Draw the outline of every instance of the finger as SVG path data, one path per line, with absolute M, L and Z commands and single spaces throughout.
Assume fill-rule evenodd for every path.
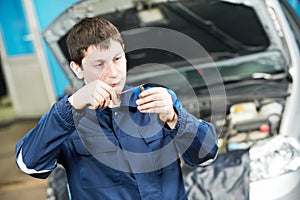
M 156 108 L 158 107 L 154 108 L 150 108 L 144 109 L 138 108 L 141 113 L 152 113 L 155 114 L 153 113 L 157 114 L 161 114 L 161 108 Z
M 172 101 L 171 101 L 167 99 L 163 99 L 165 100 L 160 100 L 148 102 L 143 104 L 138 105 L 138 109 L 141 110 L 156 109 L 158 109 L 163 110 L 159 112 L 162 113 L 165 111 L 165 107 L 167 109 L 172 109 L 173 107 Z
M 115 95 L 115 93 L 111 87 L 105 83 L 100 83 L 99 86 L 96 87 L 96 91 L 94 97 L 100 101 L 101 99 L 101 102 L 99 102 L 101 106 L 99 107 L 105 108 L 103 107 L 108 107 L 110 103 L 112 98 L 112 94 Z
M 153 108 L 147 109 L 141 112 L 148 113 L 154 113 L 158 114 L 160 119 L 165 122 L 171 121 L 175 118 L 174 117 L 175 112 L 173 107 L 163 106 L 165 107 Z
M 110 103 L 110 99 L 106 100 L 108 99 L 104 100 L 102 107 L 103 108 L 104 108 L 108 107 Z
M 94 95 L 96 96 L 94 96 L 99 103 L 99 107 L 103 108 L 108 107 L 111 101 L 110 96 L 110 94 L 105 91 L 104 90 L 101 94 L 97 93 Z
M 163 101 L 151 101 L 153 102 L 149 102 L 138 105 L 138 109 L 140 110 L 144 110 L 158 108 L 163 107 L 165 106 Z
M 142 91 L 144 92 L 141 92 L 139 96 L 141 97 L 139 98 L 142 98 L 150 95 L 163 93 L 167 91 L 166 90 L 165 88 L 158 87 L 154 87 L 149 89 Z
M 101 98 L 102 101 L 105 101 L 110 100 L 110 95 L 107 91 L 102 88 L 98 88 L 100 89 L 97 89 L 95 94 L 94 94 L 95 96 L 93 97 L 97 98 L 97 97 Z
M 163 101 L 168 98 L 166 95 L 159 93 L 151 93 L 153 94 L 143 97 L 142 97 L 136 101 L 136 103 L 138 106 L 141 105 L 146 104 L 157 101 Z
M 95 95 L 92 95 L 89 101 L 90 107 L 89 105 L 89 109 L 96 109 L 102 106 L 103 102 L 103 98 L 99 95 L 100 96 L 95 97 L 96 93 Z
M 120 100 L 116 92 L 114 91 L 112 94 L 111 99 L 113 103 L 114 104 L 118 104 Z
M 173 108 L 162 106 L 164 107 L 153 107 L 145 109 L 140 110 L 140 112 L 145 113 L 153 113 L 157 114 L 161 116 L 164 116 L 164 118 L 168 118 L 172 117 L 170 116 L 173 112 Z
M 107 99 L 115 101 L 117 98 L 116 91 L 115 93 L 114 88 L 107 84 L 103 82 L 100 83 L 100 88 L 104 90 L 108 96 L 104 96 L 107 97 L 104 99 Z

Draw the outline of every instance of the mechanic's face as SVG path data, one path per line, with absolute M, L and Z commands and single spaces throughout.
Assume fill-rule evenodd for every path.
M 122 46 L 118 41 L 111 40 L 110 45 L 108 49 L 102 49 L 98 46 L 90 46 L 85 53 L 85 55 L 82 61 L 82 65 L 80 69 L 78 69 L 82 71 L 80 73 L 76 73 L 77 77 L 84 80 L 85 84 L 87 84 L 96 80 L 100 80 L 108 84 L 115 89 L 116 92 L 121 92 L 124 87 L 126 79 L 126 60 L 124 51 Z

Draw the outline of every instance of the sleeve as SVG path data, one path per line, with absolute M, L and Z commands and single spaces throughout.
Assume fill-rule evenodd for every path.
M 63 143 L 69 136 L 73 131 L 75 127 L 72 115 L 72 108 L 68 101 L 68 97 L 66 96 L 53 105 L 49 112 L 44 115 L 40 120 L 37 126 L 28 132 L 16 145 L 16 162 L 21 171 L 30 175 L 34 177 L 41 178 L 46 178 L 56 166 L 60 152 L 60 148 Z
M 174 129 L 169 132 L 174 137 L 174 141 L 176 148 L 178 152 L 182 157 L 185 163 L 191 166 L 201 165 L 205 165 L 211 163 L 216 157 L 218 153 L 217 136 L 214 125 L 206 121 L 197 118 L 184 109 L 173 91 L 168 91 L 172 95 L 174 108 L 178 115 L 178 120 L 176 125 Z

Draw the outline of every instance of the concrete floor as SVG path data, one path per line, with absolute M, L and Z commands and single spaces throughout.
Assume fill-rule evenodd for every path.
M 33 119 L 19 120 L 14 119 L 12 109 L 7 106 L 5 107 L 0 107 L 0 200 L 41 200 L 46 199 L 46 192 L 47 180 L 42 180 L 33 178 L 21 172 L 18 168 L 15 162 L 15 146 L 18 141 L 23 135 L 37 124 L 37 119 Z

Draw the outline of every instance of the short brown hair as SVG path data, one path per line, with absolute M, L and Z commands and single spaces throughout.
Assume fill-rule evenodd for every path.
M 120 34 L 118 29 L 110 22 L 106 20 L 99 17 L 94 17 L 92 18 L 84 18 L 73 27 L 69 33 L 67 37 L 67 45 L 69 53 L 70 59 L 80 65 L 82 60 L 84 56 L 84 52 L 92 45 L 98 46 L 98 45 L 102 48 L 107 49 L 110 44 L 110 39 L 120 42 L 123 46 L 123 41 Z

